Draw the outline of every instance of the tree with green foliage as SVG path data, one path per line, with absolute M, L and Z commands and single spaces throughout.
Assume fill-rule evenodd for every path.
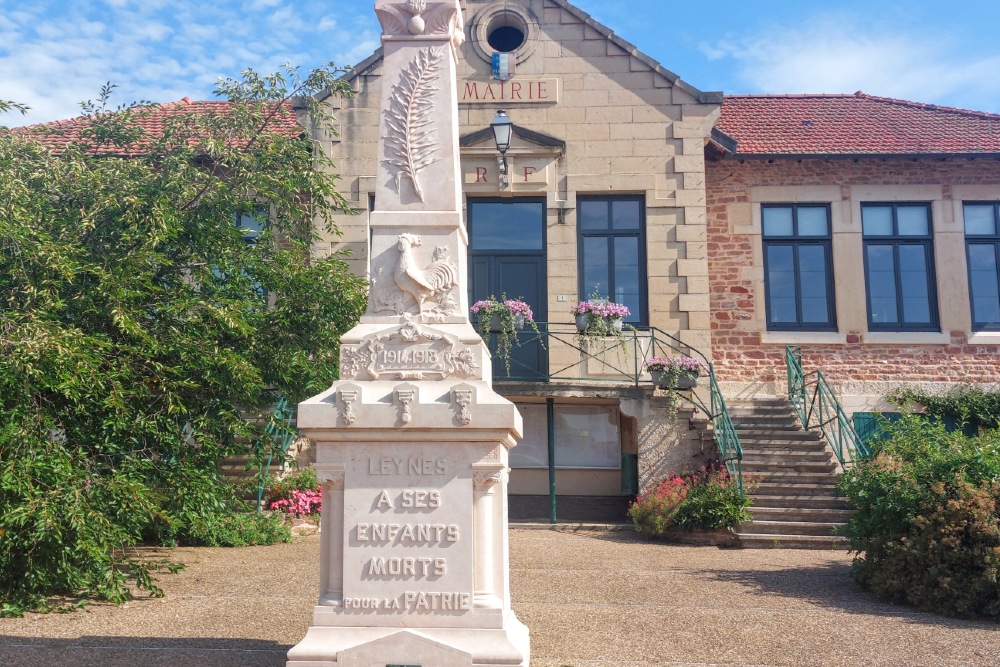
M 229 103 L 191 105 L 191 113 L 169 113 L 145 102 L 109 110 L 110 85 L 77 121 L 0 132 L 0 615 L 50 607 L 55 597 L 124 601 L 136 587 L 158 594 L 152 570 L 133 548 L 142 541 L 218 543 L 217 533 L 234 534 L 233 518 L 241 508 L 232 489 L 219 475 L 219 462 L 260 436 L 255 426 L 280 394 L 293 403 L 325 388 L 336 378 L 339 338 L 363 313 L 367 289 L 338 256 L 318 259 L 309 255 L 316 223 L 333 231 L 333 215 L 348 208 L 336 188 L 333 166 L 294 123 L 293 101 L 315 126 L 331 127 L 314 95 L 320 91 L 349 92 L 332 65 L 303 76 L 293 67 L 267 77 L 248 70 L 240 81 L 221 81 L 217 90 Z M 253 541 L 244 532 L 229 542 Z M 5 102 L 1 110 L 21 108 Z

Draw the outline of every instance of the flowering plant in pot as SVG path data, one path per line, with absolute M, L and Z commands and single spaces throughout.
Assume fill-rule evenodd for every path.
M 571 308 L 571 314 L 575 316 L 578 330 L 581 334 L 590 335 L 613 335 L 622 331 L 624 318 L 630 316 L 630 311 L 627 306 L 613 302 L 599 296 L 595 293 L 588 300 L 582 301 Z
M 497 334 L 497 355 L 504 360 L 507 375 L 510 376 L 510 353 L 513 346 L 517 341 L 517 334 L 527 323 L 539 337 L 540 333 L 533 318 L 533 312 L 529 304 L 519 299 L 508 299 L 505 293 L 499 298 L 492 295 L 486 299 L 478 301 L 471 306 L 471 313 L 478 316 L 478 331 L 483 340 L 488 343 L 491 334 Z
M 650 373 L 654 385 L 666 391 L 665 417 L 669 420 L 676 418 L 678 404 L 680 397 L 679 391 L 695 388 L 699 376 L 708 372 L 708 366 L 704 361 L 688 356 L 677 356 L 675 357 L 652 357 L 645 362 L 644 369 Z
M 653 357 L 647 360 L 644 367 L 650 374 L 654 384 L 661 388 L 668 389 L 691 389 L 696 385 L 697 379 L 708 370 L 704 361 L 688 356 L 678 356 L 674 357 Z

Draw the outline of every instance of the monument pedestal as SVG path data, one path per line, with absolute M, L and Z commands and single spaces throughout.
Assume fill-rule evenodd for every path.
M 299 429 L 316 442 L 316 471 L 323 486 L 321 592 L 306 638 L 288 653 L 288 667 L 322 667 L 406 665 L 528 666 L 528 630 L 510 611 L 506 489 L 509 450 L 520 436 L 521 418 L 515 407 L 481 380 L 468 382 L 341 382 L 299 406 Z M 408 647 L 397 663 L 393 656 L 400 645 Z M 375 650 L 378 659 L 360 658 Z

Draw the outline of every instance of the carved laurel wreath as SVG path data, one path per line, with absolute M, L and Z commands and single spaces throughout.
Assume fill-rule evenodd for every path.
M 441 159 L 437 151 L 432 115 L 433 101 L 446 50 L 429 48 L 419 52 L 417 57 L 401 74 L 399 83 L 393 87 L 390 98 L 390 107 L 385 113 L 387 132 L 385 143 L 388 157 L 385 161 L 393 172 L 396 191 L 400 192 L 400 178 L 404 175 L 410 178 L 419 201 L 424 201 L 419 175 L 423 169 Z

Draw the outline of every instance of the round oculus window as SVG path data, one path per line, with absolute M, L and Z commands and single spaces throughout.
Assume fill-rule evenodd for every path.
M 494 50 L 503 53 L 509 53 L 514 51 L 524 43 L 525 39 L 524 33 L 516 27 L 512 26 L 501 26 L 490 32 L 488 36 L 488 43 Z
M 531 10 L 515 0 L 494 0 L 480 11 L 471 21 L 471 45 L 475 53 L 486 63 L 491 63 L 494 53 L 510 54 L 519 65 L 532 55 L 538 43 L 538 22 Z
M 487 26 L 487 42 L 493 50 L 503 53 L 513 53 L 525 43 L 528 27 L 524 19 L 517 13 L 505 9 L 492 17 Z

